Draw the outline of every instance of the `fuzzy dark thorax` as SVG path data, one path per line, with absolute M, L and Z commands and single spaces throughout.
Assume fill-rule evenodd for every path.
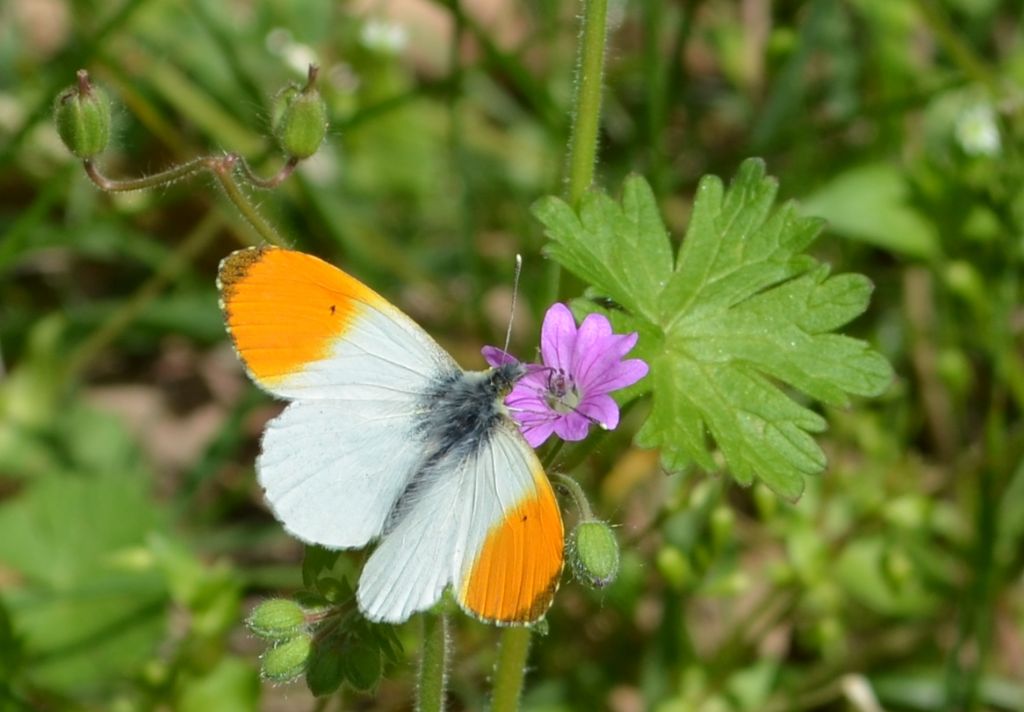
M 395 504 L 385 527 L 385 532 L 393 529 L 424 490 L 432 485 L 439 473 L 439 466 L 443 461 L 445 469 L 475 455 L 488 441 L 495 430 L 504 421 L 509 422 L 503 400 L 526 371 L 523 365 L 517 362 L 505 364 L 482 372 L 457 371 L 438 380 L 421 396 L 422 416 L 416 435 L 424 442 L 424 459 Z
M 452 454 L 472 454 L 484 443 L 496 422 L 506 415 L 503 399 L 526 371 L 520 363 L 510 363 L 482 372 L 460 372 L 439 381 L 424 394 L 424 417 L 420 431 L 433 457 L 442 457 Z

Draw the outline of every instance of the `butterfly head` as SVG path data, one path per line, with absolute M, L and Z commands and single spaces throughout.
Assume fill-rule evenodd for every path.
M 491 382 L 499 397 L 503 399 L 510 393 L 515 385 L 526 373 L 526 365 L 517 361 L 503 363 L 493 368 L 490 375 Z

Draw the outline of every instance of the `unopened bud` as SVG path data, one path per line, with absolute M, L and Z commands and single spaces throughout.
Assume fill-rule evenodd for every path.
M 613 582 L 617 576 L 619 568 L 619 548 L 618 543 L 610 526 L 604 522 L 593 520 L 580 523 L 573 532 L 571 546 L 571 561 L 574 572 L 577 578 L 591 587 L 602 588 Z
M 694 575 L 692 567 L 683 552 L 673 546 L 664 546 L 658 553 L 655 560 L 658 570 L 675 590 L 682 590 L 693 581 Z
M 312 649 L 312 636 L 308 634 L 303 634 L 283 642 L 266 651 L 261 660 L 261 674 L 265 679 L 275 682 L 289 682 L 299 677 L 305 671 Z
M 110 133 L 110 105 L 105 93 L 89 81 L 88 73 L 84 70 L 77 72 L 78 82 L 64 90 L 58 95 L 54 105 L 54 119 L 58 133 L 66 147 L 76 156 L 83 159 L 91 158 L 102 152 L 108 144 Z
M 326 135 L 328 123 L 326 105 L 315 85 L 317 70 L 316 66 L 311 66 L 307 83 L 302 87 L 293 83 L 281 90 L 274 99 L 273 108 L 273 121 L 274 133 L 281 148 L 289 156 L 296 159 L 304 159 L 310 157 L 318 150 Z
M 246 622 L 249 629 L 258 636 L 272 640 L 281 640 L 290 638 L 300 633 L 305 622 L 305 615 L 303 609 L 296 603 L 289 599 L 271 599 L 260 604 L 252 612 Z
M 727 506 L 718 506 L 712 512 L 710 518 L 710 526 L 713 544 L 716 550 L 720 550 L 726 547 L 731 541 L 733 537 L 735 521 L 735 516 L 731 508 Z

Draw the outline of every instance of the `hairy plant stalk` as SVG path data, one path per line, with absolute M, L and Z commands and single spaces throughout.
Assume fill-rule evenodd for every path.
M 578 50 L 568 158 L 566 192 L 568 203 L 578 210 L 580 201 L 593 182 L 599 132 L 604 59 L 607 30 L 607 0 L 584 0 L 581 39 Z M 546 278 L 549 301 L 556 301 L 559 297 L 561 274 L 559 264 L 552 262 Z
M 448 626 L 448 617 L 446 613 L 435 614 L 427 613 L 422 616 L 423 630 L 423 641 L 418 682 L 417 699 L 417 712 L 442 712 L 446 708 L 445 699 L 447 684 L 447 661 L 450 642 Z
M 568 196 L 570 204 L 575 208 L 592 183 L 596 158 L 600 116 L 606 35 L 607 0 L 585 0 L 581 44 L 579 50 L 575 86 L 574 109 L 569 149 Z
M 491 712 L 515 712 L 518 708 L 523 685 L 523 681 L 529 650 L 531 631 L 530 627 L 509 627 L 504 630 L 502 634 L 497 664 L 495 670 L 493 694 Z
M 223 189 L 225 194 L 235 205 L 246 220 L 265 241 L 278 246 L 287 246 L 274 228 L 259 212 L 256 207 L 240 187 L 236 178 L 236 168 L 240 168 L 244 179 L 258 188 L 268 189 L 276 187 L 293 172 L 298 160 L 290 159 L 278 173 L 268 178 L 260 178 L 239 155 L 227 154 L 222 156 L 203 156 L 155 174 L 133 179 L 117 180 L 106 177 L 91 159 L 83 160 L 83 166 L 86 174 L 95 185 L 106 192 L 126 192 L 166 185 L 197 174 L 203 171 L 210 171 Z

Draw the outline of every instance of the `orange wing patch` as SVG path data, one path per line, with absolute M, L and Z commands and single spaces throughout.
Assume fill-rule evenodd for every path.
M 461 585 L 459 600 L 463 607 L 485 621 L 510 624 L 531 623 L 540 618 L 549 608 L 557 589 L 563 564 L 563 526 L 556 499 L 545 474 L 541 471 L 533 473 L 536 489 L 505 514 L 505 518 L 492 527 L 481 550 Z
M 327 357 L 333 342 L 346 331 L 352 319 L 366 303 L 374 304 L 385 302 L 374 291 L 339 269 L 311 255 L 278 248 L 264 247 L 235 251 L 221 262 L 218 279 L 226 321 L 237 351 L 255 380 L 265 386 L 273 386 L 310 363 Z

